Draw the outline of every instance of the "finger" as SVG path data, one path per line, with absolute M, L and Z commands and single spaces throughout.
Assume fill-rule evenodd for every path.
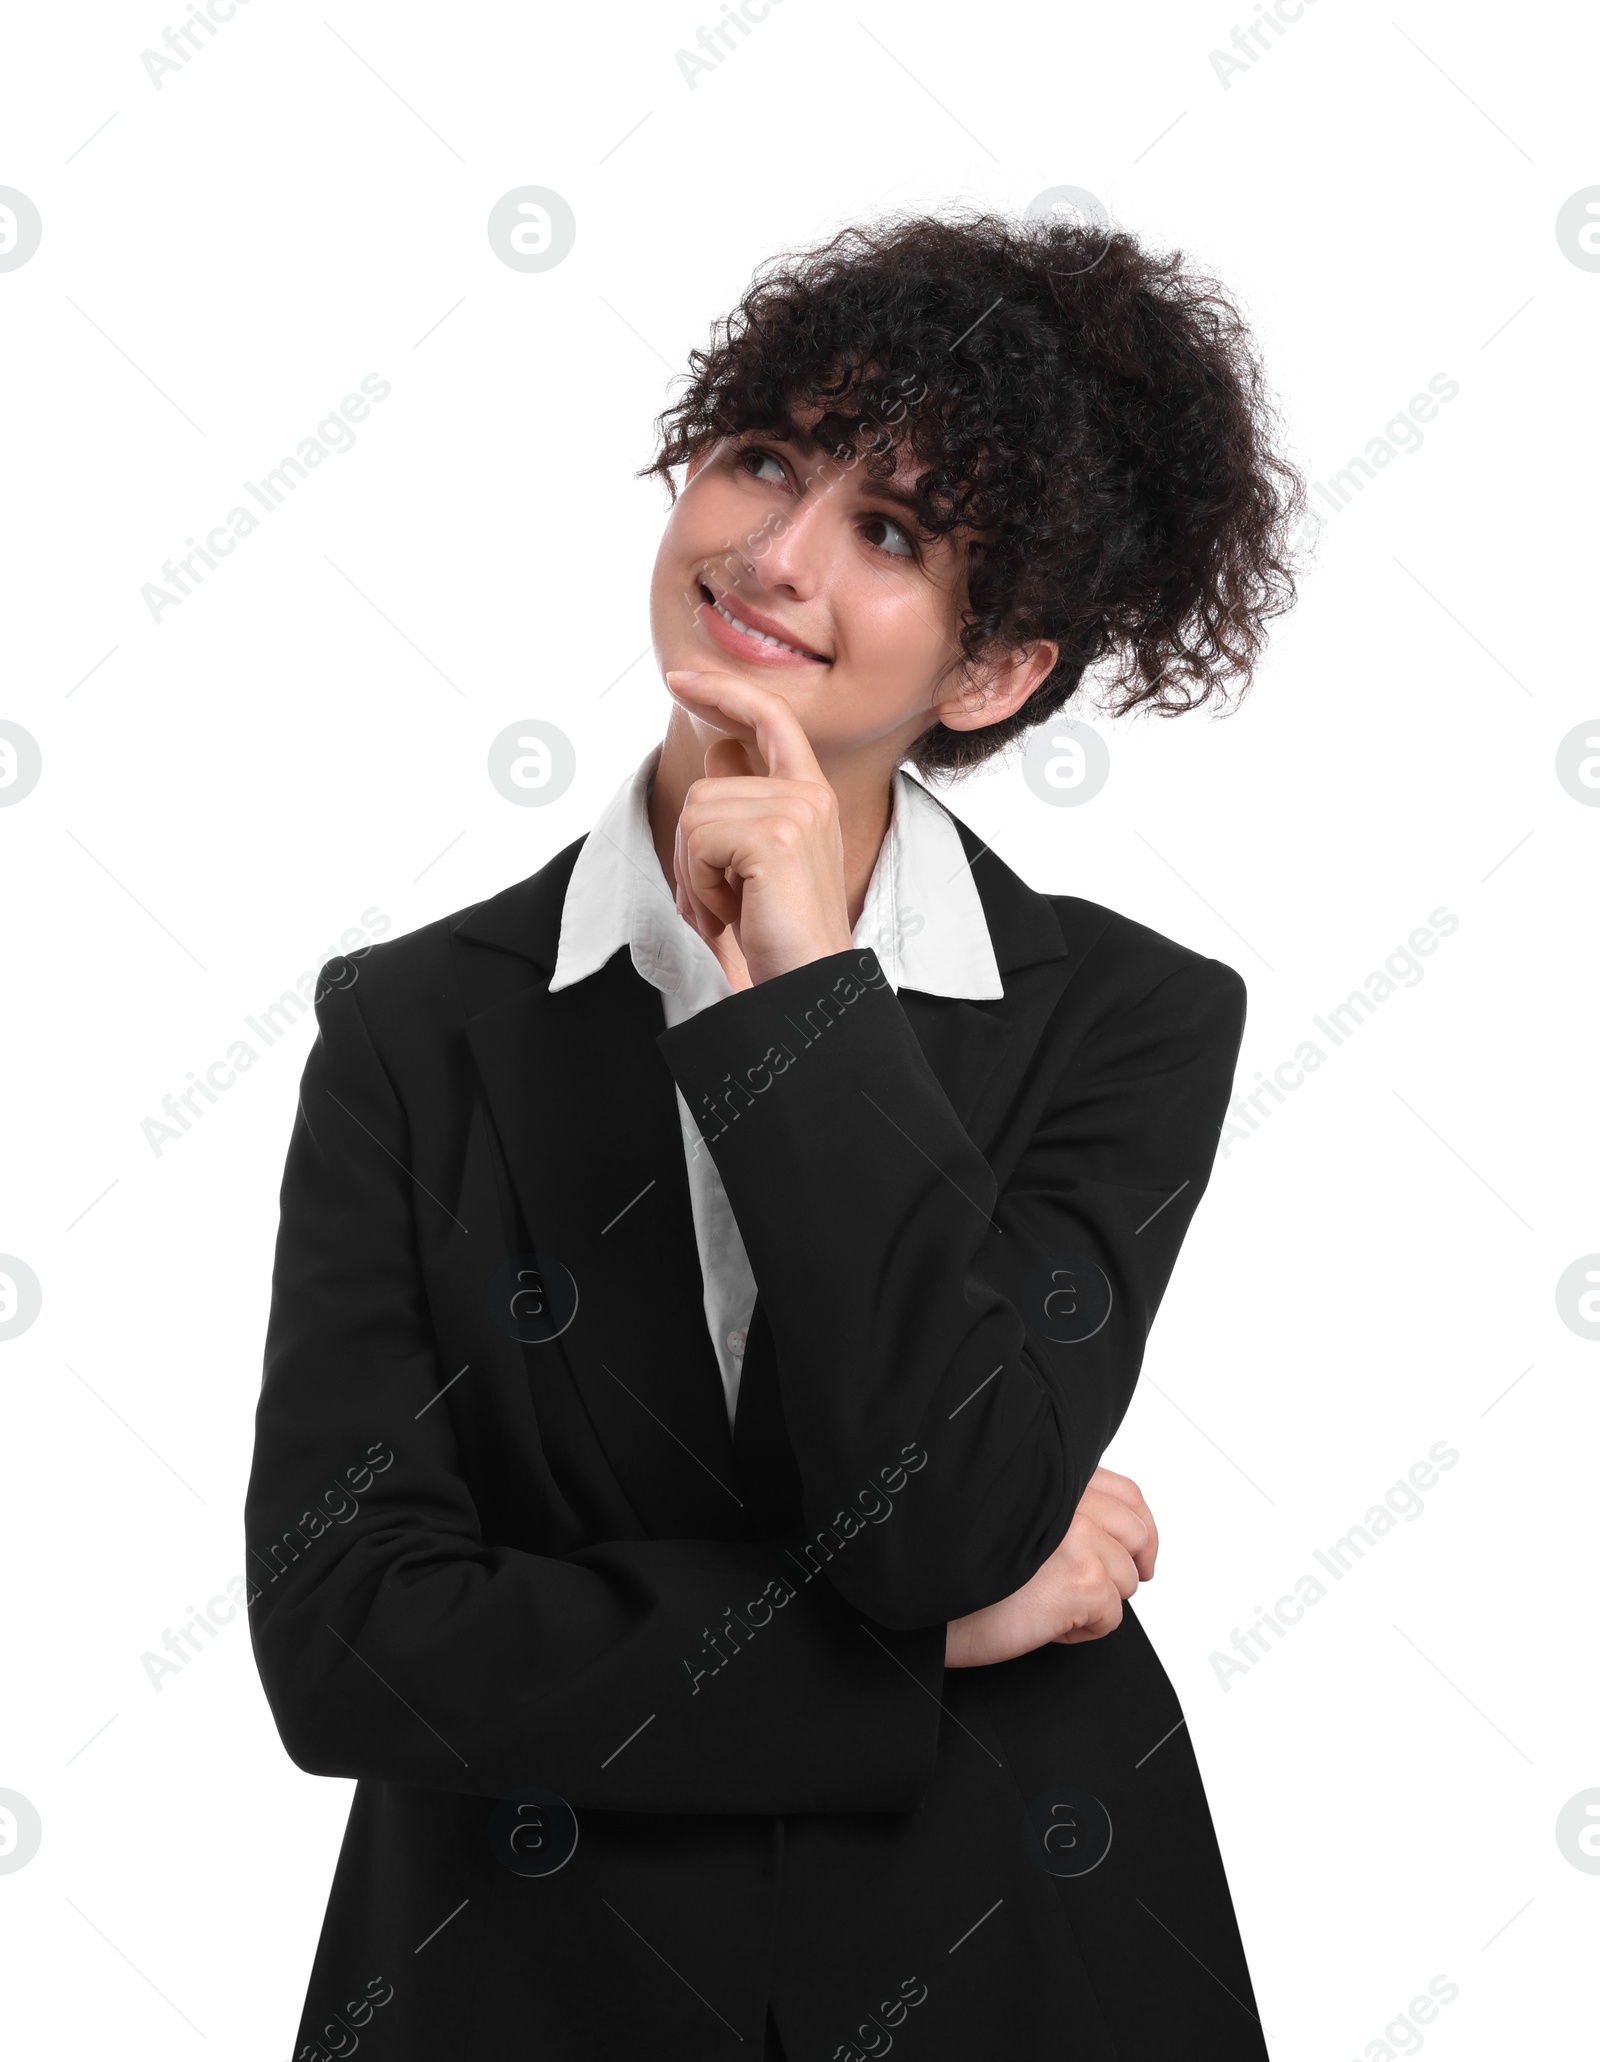
M 1123 1609 L 1121 1598 L 1108 1588 L 1104 1598 L 1082 1623 L 1055 1637 L 1055 1643 L 1070 1644 L 1084 1643 L 1102 1638 L 1115 1631 L 1122 1621 Z
M 731 916 L 725 917 L 695 895 L 680 879 L 675 886 L 675 899 L 680 917 L 708 944 L 712 944 L 735 919 Z
M 696 882 L 685 827 L 681 818 L 674 831 L 673 863 L 675 900 L 681 915 L 707 943 L 713 943 L 738 916 L 738 898 L 724 876 L 717 882 L 706 882 L 706 893 L 701 893 Z
M 1148 1541 L 1137 1556 L 1144 1580 L 1152 1579 L 1159 1546 L 1159 1534 L 1153 1514 L 1137 1484 L 1128 1477 L 1098 1466 L 1091 1477 L 1085 1496 L 1093 1490 L 1115 1500 L 1137 1515 L 1147 1529 Z
M 1087 1484 L 1086 1489 L 1094 1489 L 1128 1503 L 1143 1504 L 1143 1496 L 1136 1483 L 1126 1476 L 1100 1465 L 1096 1467 Z
M 765 816 L 731 819 L 723 815 L 698 824 L 680 820 L 676 847 L 678 872 L 691 899 L 714 917 L 719 927 L 736 922 L 742 911 L 743 877 L 756 854 L 770 852 L 781 838 L 795 838 L 795 826 L 785 818 L 774 818 L 769 811 Z
M 1153 1571 L 1155 1544 L 1154 1524 L 1132 1507 L 1106 1494 L 1087 1492 L 1075 1516 L 1080 1524 L 1093 1527 L 1097 1533 L 1115 1539 L 1133 1558 L 1142 1578 L 1148 1580 Z
M 718 873 L 728 870 L 733 891 L 741 895 L 751 878 L 779 868 L 798 870 L 810 881 L 842 877 L 842 839 L 836 823 L 818 799 L 823 789 L 795 790 L 784 784 L 772 795 L 763 781 L 698 782 L 691 787 L 674 829 L 674 849 L 714 860 Z M 703 877 L 696 871 L 691 884 L 699 890 Z M 838 878 L 841 906 L 844 883 Z
M 1114 1535 L 1097 1527 L 1081 1531 L 1072 1571 L 1072 1590 L 1081 1597 L 1086 1595 L 1092 1600 L 1106 1584 L 1114 1588 L 1120 1597 L 1131 1596 L 1140 1584 L 1137 1565 L 1128 1549 Z
M 1107 1539 L 1102 1546 L 1102 1563 L 1120 1598 L 1127 1599 L 1135 1593 L 1139 1585 L 1140 1575 L 1134 1558 L 1119 1541 Z
M 833 813 L 827 789 L 816 784 L 803 784 L 758 777 L 702 777 L 689 785 L 679 817 L 692 828 L 730 815 L 770 817 L 787 816 L 808 835 L 828 823 Z
M 691 784 L 674 829 L 675 897 L 680 910 L 709 941 L 743 914 L 744 877 L 762 860 L 778 860 L 807 845 L 818 831 L 838 842 L 831 790 L 822 785 L 731 775 L 720 778 L 706 777 Z M 732 740 L 721 740 L 737 751 L 744 749 Z
M 690 783 L 685 793 L 686 802 L 729 799 L 744 796 L 781 797 L 814 805 L 825 800 L 831 791 L 826 783 L 735 770 L 727 774 L 704 774 Z M 718 743 L 736 745 L 747 753 L 753 752 L 753 747 L 732 739 L 718 739 Z
M 670 692 L 690 714 L 710 722 L 719 714 L 753 731 L 757 748 L 769 773 L 788 780 L 823 781 L 825 777 L 792 706 L 781 695 L 727 673 L 672 671 L 664 675 Z
M 734 737 L 718 736 L 712 741 L 705 754 L 705 773 L 708 778 L 756 778 L 756 769 L 743 743 Z
M 788 816 L 767 814 L 745 818 L 720 817 L 684 828 L 681 835 L 682 875 L 689 894 L 724 923 L 736 922 L 741 913 L 750 881 L 772 865 L 791 861 L 803 848 L 804 833 Z

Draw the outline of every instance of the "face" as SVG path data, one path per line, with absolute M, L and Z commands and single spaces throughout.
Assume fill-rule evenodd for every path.
M 856 463 L 753 431 L 724 440 L 692 461 L 661 538 L 652 584 L 652 631 L 658 667 L 724 671 L 757 680 L 791 702 L 820 761 L 871 751 L 894 763 L 936 719 L 971 728 L 1010 712 L 1054 664 L 1054 647 L 1040 646 L 1024 681 L 1006 669 L 999 694 L 977 711 L 969 677 L 959 674 L 959 611 L 965 598 L 966 543 L 961 533 L 936 539 L 923 533 L 906 498 L 919 466 L 903 452 L 890 480 L 868 473 L 863 442 Z M 796 410 L 796 427 L 803 432 L 822 411 Z

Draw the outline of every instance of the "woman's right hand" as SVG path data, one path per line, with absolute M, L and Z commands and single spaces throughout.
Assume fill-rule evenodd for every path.
M 1092 1475 L 1063 1541 L 1023 1588 L 989 1606 L 952 1621 L 947 1626 L 945 1667 L 983 1666 L 1012 1659 L 1050 1643 L 1074 1643 L 1101 1638 L 1121 1624 L 1123 1601 L 1153 1575 L 1158 1544 L 1155 1522 L 1138 1487 L 1128 1478 L 1099 1466 Z

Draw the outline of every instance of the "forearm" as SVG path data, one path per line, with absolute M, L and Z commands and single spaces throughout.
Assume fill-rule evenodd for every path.
M 1150 1322 L 1209 1172 L 1242 1022 L 1242 984 L 1226 969 L 1198 960 L 1172 977 L 1173 993 L 1106 1030 L 1093 1051 L 1064 1049 L 1058 1080 L 1025 1164 L 1001 1195 L 990 1167 L 956 1116 L 872 953 L 829 957 L 730 997 L 658 1040 L 712 1151 L 736 1213 L 775 1339 L 785 1418 L 804 1484 L 807 1518 L 823 1524 L 876 1459 L 915 1439 L 930 1459 L 904 1509 L 834 1575 L 843 1594 L 891 1624 L 956 1618 L 1019 1589 L 1056 1547 L 1132 1395 Z M 1091 1337 L 1054 1325 L 1048 1306 L 1066 1261 L 1103 1277 L 1111 1305 Z

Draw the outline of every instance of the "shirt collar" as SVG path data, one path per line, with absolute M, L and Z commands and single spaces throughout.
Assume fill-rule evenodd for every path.
M 874 950 L 891 987 L 972 1000 L 997 1000 L 1005 994 L 984 912 L 955 822 L 931 793 L 902 768 L 895 776 L 891 816 L 852 942 Z M 556 964 L 549 986 L 553 993 L 597 972 L 626 943 L 640 976 L 666 992 L 710 986 L 710 998 L 732 992 L 711 949 L 679 915 L 650 834 L 647 797 L 661 748 L 658 743 L 611 798 L 579 850 L 564 898 Z

